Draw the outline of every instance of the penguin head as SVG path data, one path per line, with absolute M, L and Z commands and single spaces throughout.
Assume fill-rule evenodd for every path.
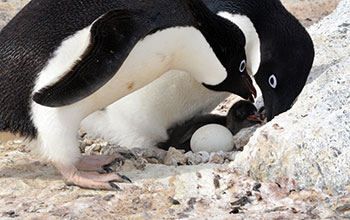
M 220 23 L 220 27 L 214 30 L 201 30 L 204 32 L 204 36 L 211 35 L 207 39 L 211 46 L 216 56 L 222 65 L 225 69 L 227 73 L 226 77 L 220 84 L 214 85 L 210 85 L 203 83 L 205 87 L 211 90 L 218 91 L 225 91 L 233 93 L 240 96 L 245 99 L 254 100 L 252 96 L 256 97 L 256 91 L 253 85 L 252 80 L 249 75 L 247 71 L 247 60 L 245 50 L 246 39 L 242 31 L 239 27 L 232 23 L 220 17 L 216 16 L 216 21 Z
M 201 31 L 218 59 L 227 72 L 226 78 L 219 84 L 215 85 L 209 85 L 204 82 L 203 85 L 210 90 L 219 91 L 227 91 L 238 95 L 245 99 L 249 99 L 253 100 L 253 96 L 256 96 L 256 92 L 246 68 L 247 64 L 245 48 L 246 44 L 246 39 L 242 30 L 235 24 L 219 16 L 213 12 L 204 4 L 202 0 L 187 0 L 187 3 L 191 11 L 196 24 L 195 25 L 197 29 Z
M 252 80 L 248 74 L 246 68 L 246 61 L 245 54 L 238 56 L 232 56 L 228 63 L 223 63 L 223 66 L 225 66 L 227 71 L 227 76 L 224 81 L 217 85 L 210 85 L 203 83 L 204 86 L 209 89 L 215 91 L 224 91 L 231 92 L 242 97 L 242 98 L 250 100 L 254 100 L 253 96 L 256 97 L 256 91 L 253 85 Z
M 235 134 L 240 130 L 243 128 L 249 127 L 262 122 L 261 118 L 260 120 L 260 115 L 257 110 L 255 106 L 250 102 L 245 100 L 241 100 L 232 106 L 227 114 L 226 119 L 226 125 L 229 130 L 234 134 Z
M 262 59 L 258 71 L 255 75 L 255 79 L 262 92 L 263 97 L 266 110 L 267 121 L 272 120 L 275 116 L 290 109 L 295 100 L 302 90 L 305 84 L 312 66 L 314 55 L 314 50 L 312 41 L 306 31 L 302 31 L 291 36 L 278 44 L 276 42 L 272 42 L 269 44 L 264 44 L 261 49 L 261 55 Z

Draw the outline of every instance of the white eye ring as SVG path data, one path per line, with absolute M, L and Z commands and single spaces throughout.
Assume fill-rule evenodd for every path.
M 269 81 L 269 83 L 272 88 L 276 88 L 277 86 L 277 79 L 275 75 L 273 73 L 269 78 L 268 83 Z
M 239 70 L 241 73 L 246 69 L 246 60 L 243 60 L 240 65 Z

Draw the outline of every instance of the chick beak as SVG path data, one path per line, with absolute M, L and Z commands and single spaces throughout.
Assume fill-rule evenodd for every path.
M 252 115 L 249 115 L 247 118 L 247 120 L 254 122 L 263 123 L 264 121 L 264 120 L 261 114 L 260 113 L 256 113 Z

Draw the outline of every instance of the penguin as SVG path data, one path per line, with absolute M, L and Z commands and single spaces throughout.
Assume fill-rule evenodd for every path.
M 172 147 L 185 150 L 186 152 L 191 150 L 190 143 L 191 138 L 194 133 L 201 127 L 210 124 L 219 124 L 226 127 L 231 131 L 232 135 L 234 135 L 244 128 L 250 127 L 263 122 L 262 117 L 254 105 L 250 101 L 241 100 L 236 103 L 231 107 L 226 116 L 211 114 L 197 115 L 181 124 L 174 125 L 167 130 L 168 138 L 165 142 L 161 142 L 156 145 L 162 149 L 167 150 Z
M 102 138 L 112 143 L 128 148 L 152 148 L 156 150 L 156 144 L 167 140 L 168 136 L 167 129 L 176 124 L 200 114 L 208 114 L 222 101 L 231 94 L 227 92 L 215 92 L 208 89 L 203 86 L 187 73 L 183 71 L 171 70 L 149 84 L 138 90 L 124 97 L 102 110 L 94 112 L 82 121 L 81 125 L 81 129 L 88 134 L 90 138 Z
M 204 0 L 204 2 L 212 12 L 232 23 L 238 25 L 245 35 L 246 41 L 247 68 L 248 72 L 255 80 L 262 93 L 268 122 L 276 116 L 290 108 L 304 86 L 312 65 L 314 57 L 313 43 L 308 33 L 298 20 L 287 11 L 279 0 Z M 97 112 L 84 119 L 80 127 L 93 137 L 102 137 L 112 142 L 128 148 L 155 148 L 158 143 L 168 140 L 168 129 L 178 124 L 182 124 L 199 114 L 209 114 L 211 110 L 229 95 L 225 93 L 217 93 L 208 90 L 185 73 L 165 74 L 145 87 L 107 107 L 103 112 Z M 173 89 L 166 89 L 170 81 Z M 137 107 L 131 103 L 138 103 Z
M 93 0 L 70 1 L 66 0 L 32 0 L 0 32 L 1 92 L 0 103 L 0 123 L 1 131 L 9 131 L 31 139 L 40 155 L 51 162 L 63 176 L 67 183 L 85 188 L 100 189 L 120 189 L 116 183 L 129 181 L 128 177 L 115 173 L 101 173 L 104 166 L 121 157 L 119 154 L 99 156 L 82 156 L 78 147 L 77 133 L 81 121 L 91 113 L 108 105 L 153 81 L 164 73 L 171 69 L 184 70 L 205 87 L 215 91 L 226 91 L 236 93 L 247 99 L 252 99 L 256 92 L 246 69 L 245 40 L 244 34 L 237 26 L 212 12 L 199 0 L 178 0 L 140 1 L 106 0 L 98 4 Z
M 248 72 L 252 75 L 261 91 L 268 121 L 272 120 L 276 116 L 290 109 L 293 104 L 305 85 L 313 63 L 314 57 L 314 46 L 311 38 L 305 29 L 296 18 L 285 9 L 280 0 L 202 0 L 209 7 L 211 11 L 237 25 L 242 29 L 247 41 L 245 48 L 247 55 L 247 64 Z

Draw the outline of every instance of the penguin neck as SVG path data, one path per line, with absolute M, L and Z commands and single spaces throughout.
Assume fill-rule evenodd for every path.
M 179 70 L 184 71 L 190 74 L 196 81 L 210 85 L 217 85 L 226 79 L 227 75 L 227 71 L 218 58 L 215 53 L 213 49 L 209 43 L 203 35 L 201 31 L 194 27 L 182 27 L 178 28 L 171 28 L 171 35 L 173 39 L 173 58 L 171 64 L 170 69 L 175 69 Z
M 245 37 L 246 41 L 245 50 L 247 58 L 247 69 L 249 74 L 254 76 L 257 72 L 259 68 L 261 61 L 260 41 L 259 36 L 252 22 L 247 16 L 239 14 L 233 14 L 225 11 L 221 11 L 217 13 L 219 17 L 220 16 L 228 20 L 238 26 L 242 31 Z
M 231 62 L 233 54 L 231 53 L 242 53 L 245 43 L 244 35 L 238 26 L 214 13 L 204 4 L 202 0 L 186 0 L 187 5 L 192 17 L 189 26 L 192 28 L 184 36 L 186 47 L 181 48 L 178 58 L 178 67 L 190 73 L 198 81 L 205 84 L 214 86 L 219 84 L 225 80 L 227 76 L 227 71 Z

